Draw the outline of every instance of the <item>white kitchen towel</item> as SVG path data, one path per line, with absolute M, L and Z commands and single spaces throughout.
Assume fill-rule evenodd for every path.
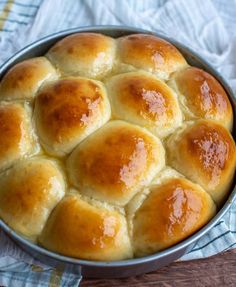
M 0 1 L 0 62 L 4 61 L 14 53 L 26 45 L 44 36 L 63 30 L 82 26 L 97 25 L 126 25 L 160 32 L 174 38 L 199 53 L 223 75 L 236 94 L 236 0 L 230 0 L 166 0 L 95 0 L 16 0 Z M 24 252 L 18 246 L 1 231 L 0 236 L 0 285 L 11 286 L 48 286 L 49 282 L 54 286 L 77 286 L 79 278 L 64 270 L 57 272 L 51 268 L 42 264 Z M 185 260 L 207 257 L 231 248 L 236 247 L 236 203 L 234 203 L 229 211 L 224 217 L 208 234 L 198 241 L 190 252 L 181 258 Z M 40 266 L 38 270 L 35 266 Z

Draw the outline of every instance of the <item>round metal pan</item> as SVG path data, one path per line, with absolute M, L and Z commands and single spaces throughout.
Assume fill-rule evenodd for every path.
M 60 269 L 67 270 L 76 274 L 81 274 L 85 277 L 108 278 L 118 278 L 131 276 L 153 271 L 179 258 L 191 249 L 194 243 L 208 232 L 222 217 L 230 207 L 232 202 L 236 199 L 236 187 L 232 185 L 232 191 L 225 203 L 211 221 L 196 233 L 185 240 L 174 246 L 165 250 L 149 256 L 127 260 L 111 262 L 103 262 L 83 260 L 73 258 L 60 255 L 49 251 L 29 241 L 17 234 L 0 219 L 0 227 L 21 247 L 30 254 L 44 263 Z M 223 78 L 204 60 L 196 53 L 192 51 L 188 48 L 174 40 L 161 34 L 129 27 L 111 26 L 97 26 L 93 27 L 85 27 L 72 29 L 60 32 L 46 37 L 29 45 L 17 53 L 0 67 L 0 80 L 10 67 L 23 60 L 31 57 L 40 56 L 46 53 L 49 48 L 60 39 L 68 35 L 78 32 L 95 32 L 100 33 L 114 37 L 114 38 L 135 33 L 143 33 L 152 34 L 163 38 L 175 45 L 180 51 L 191 65 L 200 67 L 214 75 L 222 85 L 226 91 L 233 107 L 234 115 L 234 127 L 233 131 L 234 140 L 236 137 L 236 101 L 232 91 Z

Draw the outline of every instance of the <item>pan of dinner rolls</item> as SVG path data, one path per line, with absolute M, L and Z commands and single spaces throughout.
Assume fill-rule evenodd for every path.
M 0 67 L 0 227 L 23 249 L 46 264 L 87 277 L 114 278 L 136 275 L 155 270 L 176 260 L 190 250 L 194 243 L 218 223 L 236 198 L 235 179 L 236 156 L 235 135 L 236 103 L 232 90 L 218 73 L 196 53 L 174 40 L 162 35 L 134 28 L 109 26 L 72 29 L 51 35 L 27 46 Z

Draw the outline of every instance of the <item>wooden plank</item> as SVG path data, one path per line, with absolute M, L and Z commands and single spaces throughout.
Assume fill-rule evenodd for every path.
M 232 287 L 236 287 L 236 249 L 205 259 L 196 260 L 185 262 L 177 262 L 170 264 L 170 265 L 152 273 L 125 279 L 112 279 L 108 280 L 100 279 L 83 279 L 81 286 L 84 287 L 117 287 L 115 286 L 124 287 L 128 286 L 131 287 L 139 287 L 143 286 L 148 287 L 154 286 L 173 287 L 202 287 L 200 286 L 209 287 L 224 287 L 222 286 Z

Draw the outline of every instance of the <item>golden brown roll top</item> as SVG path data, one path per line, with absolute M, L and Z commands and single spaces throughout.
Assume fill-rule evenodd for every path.
M 212 197 L 217 204 L 221 204 L 227 195 L 231 186 L 235 170 L 236 162 L 236 150 L 234 141 L 228 130 L 214 121 L 206 120 L 200 120 L 187 126 L 179 130 L 168 139 L 167 146 L 168 150 L 167 154 L 169 158 L 168 163 L 193 181 L 201 185 Z
M 25 99 L 32 99 L 40 86 L 46 81 L 53 80 L 57 78 L 58 76 L 56 71 L 49 61 L 44 57 L 38 57 L 30 59 L 21 62 L 12 67 L 6 74 L 3 78 L 0 84 L 0 100 Z
M 194 67 L 189 67 L 179 72 L 176 72 L 168 83 L 178 93 L 181 105 L 185 114 L 186 118 L 203 118 L 215 120 L 230 130 L 232 129 L 233 119 L 233 114 L 231 105 L 227 95 L 225 91 L 221 85 L 213 76 L 201 69 Z
M 63 196 L 65 191 L 65 185 L 63 175 L 61 174 L 59 166 L 53 161 L 37 157 L 35 158 L 19 162 L 13 167 L 0 175 L 0 216 L 6 223 L 16 231 L 29 238 L 35 240 L 42 230 L 50 213 Z
M 84 200 L 77 194 L 71 194 L 67 196 L 60 202 L 52 213 L 39 239 L 40 244 L 49 249 L 64 255 L 90 260 L 98 260 L 109 261 L 126 259 L 132 257 L 132 250 L 129 239 L 125 217 L 117 211 L 106 205 L 91 203 Z
M 80 192 L 89 196 L 112 203 L 116 205 L 125 205 L 142 187 L 150 182 L 156 174 L 165 165 L 165 152 L 160 141 L 146 130 L 137 126 L 121 121 L 111 121 L 93 134 L 85 140 L 73 151 L 68 160 L 67 165 L 70 180 L 72 184 L 79 188 Z
M 51 48 L 47 54 L 47 56 L 60 70 L 63 74 L 70 75 L 77 75 L 86 77 L 97 78 L 101 78 L 105 76 L 112 68 L 115 54 L 115 41 L 114 39 L 101 34 L 91 33 L 77 33 L 66 37 L 58 42 Z
M 132 223 L 133 225 L 133 244 L 135 256 L 145 256 L 164 249 L 177 243 L 191 235 L 199 229 L 213 217 L 216 211 L 215 205 L 211 198 L 200 186 L 195 184 L 184 178 L 171 178 L 158 185 L 154 185 L 149 188 L 149 193 L 147 197 L 143 202 L 134 215 Z
M 163 137 L 174 131 L 182 122 L 182 114 L 175 93 L 163 82 L 159 80 L 151 74 L 144 72 L 132 72 L 128 73 L 122 74 L 110 78 L 107 82 L 108 94 L 110 98 L 114 117 L 128 121 L 142 126 L 148 129 L 156 135 Z
M 36 146 L 34 133 L 32 129 L 31 122 L 31 111 L 27 104 L 21 105 L 23 104 L 14 103 L 0 102 L 0 172 L 5 169 L 9 167 L 22 157 L 30 154 L 36 152 L 37 146 Z
M 64 155 L 68 153 L 80 142 L 86 137 L 104 124 L 110 117 L 110 105 L 106 93 L 102 83 L 85 78 L 73 77 L 65 78 L 51 83 L 40 90 L 36 98 L 35 113 L 36 127 L 42 144 L 49 153 L 57 155 Z
M 159 78 L 164 79 L 169 79 L 170 74 L 186 66 L 187 64 L 184 58 L 178 50 L 171 44 L 163 39 L 152 35 L 142 34 L 135 34 L 133 35 L 125 36 L 118 39 L 117 57 L 120 64 L 121 71 L 129 71 L 133 69 L 141 69 L 154 74 Z

